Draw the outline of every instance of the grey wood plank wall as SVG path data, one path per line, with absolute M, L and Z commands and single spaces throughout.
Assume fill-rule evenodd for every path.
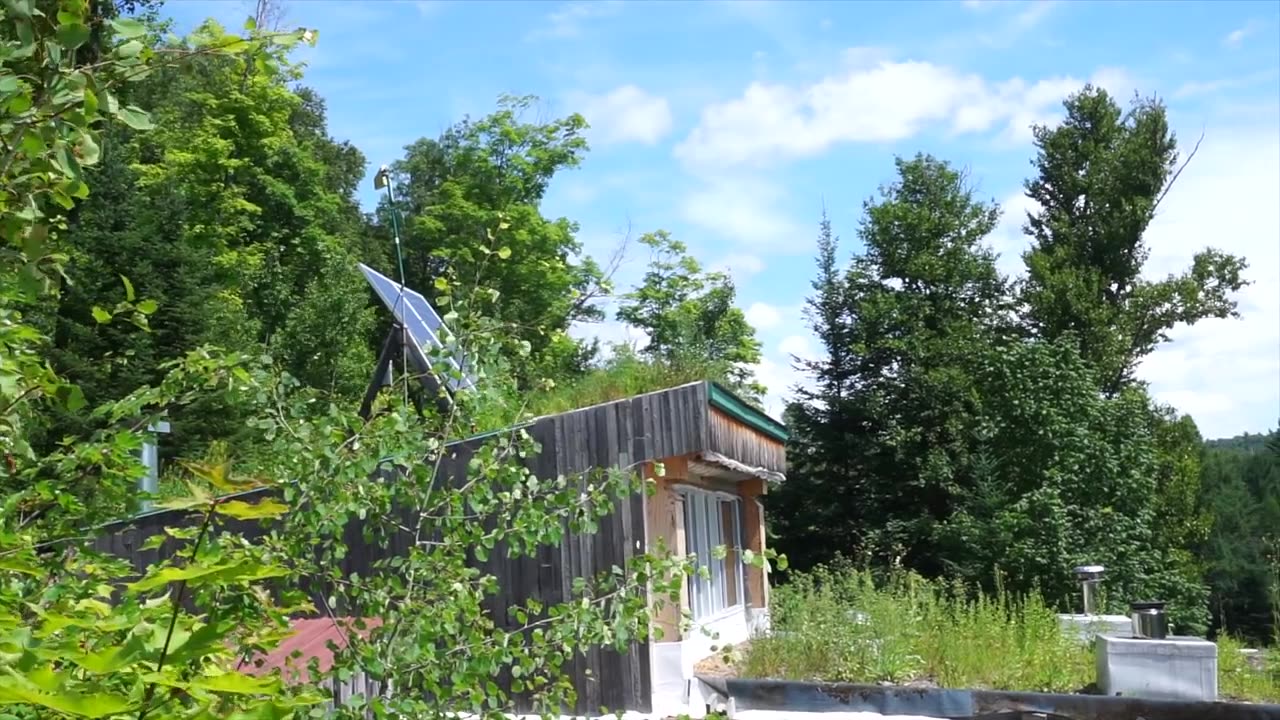
M 614 468 L 637 472 L 644 463 L 710 449 L 732 457 L 739 451 L 750 455 L 740 460 L 754 463 L 760 450 L 731 430 L 711 424 L 706 383 L 694 383 L 667 390 L 542 418 L 525 429 L 541 446 L 541 452 L 525 461 L 539 478 L 574 477 L 585 483 L 587 471 Z M 485 604 L 496 624 L 508 630 L 518 627 L 506 610 L 534 598 L 548 606 L 570 597 L 574 578 L 609 573 L 614 566 L 625 567 L 637 554 L 646 551 L 644 497 L 639 493 L 619 500 L 594 535 L 567 535 L 559 547 L 543 547 L 532 557 L 508 557 L 507 548 L 499 545 L 479 568 L 498 579 L 499 592 Z M 634 643 L 627 653 L 596 647 L 574 659 L 566 670 L 572 673 L 579 698 L 573 714 L 592 714 L 620 710 L 651 711 L 651 681 L 648 643 Z M 113 525 L 96 542 L 97 549 L 130 559 L 137 573 L 175 552 L 179 545 L 170 539 L 155 550 L 140 550 L 146 539 L 168 527 L 191 525 L 192 518 L 163 511 Z M 408 549 L 402 540 L 381 544 L 365 543 L 359 523 L 351 523 L 343 534 L 349 552 L 342 562 L 343 573 L 368 574 L 384 559 Z M 441 465 L 442 474 L 455 482 L 465 482 L 468 462 L 485 439 L 454 442 Z M 237 523 L 235 528 L 251 539 L 270 531 L 255 523 Z M 771 452 L 757 458 L 769 466 L 778 461 Z

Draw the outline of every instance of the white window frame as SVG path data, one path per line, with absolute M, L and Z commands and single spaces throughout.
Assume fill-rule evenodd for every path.
M 697 557 L 696 567 L 707 567 L 707 577 L 698 571 L 687 579 L 689 607 L 695 622 L 717 617 L 737 608 L 745 606 L 745 567 L 742 561 L 742 499 L 736 495 L 685 485 L 678 485 L 674 488 L 682 495 L 685 531 L 686 553 Z M 731 561 L 735 567 L 736 602 L 731 605 L 728 601 L 727 575 Z M 726 505 L 731 508 L 732 525 L 729 538 L 725 537 L 723 514 Z M 723 559 L 714 558 L 714 547 L 725 546 L 728 551 Z

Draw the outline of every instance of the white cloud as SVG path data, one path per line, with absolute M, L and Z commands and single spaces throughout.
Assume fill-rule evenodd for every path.
M 1187 82 L 1177 88 L 1171 96 L 1175 99 L 1183 99 L 1200 95 L 1218 93 L 1222 91 L 1241 88 L 1268 81 L 1274 81 L 1278 73 L 1274 68 L 1242 76 L 1205 81 L 1193 81 Z
M 681 202 L 681 213 L 686 221 L 717 234 L 734 242 L 757 246 L 775 246 L 794 245 L 799 237 L 808 238 L 799 226 L 791 220 L 779 206 L 784 196 L 784 190 L 773 181 L 743 175 L 735 176 L 707 177 L 703 185 L 685 195 Z
M 766 165 L 772 162 L 817 155 L 840 143 L 896 141 L 911 137 L 930 127 L 941 127 L 953 133 L 976 133 L 999 129 L 1024 137 L 1028 124 L 1049 119 L 1066 94 L 1083 86 L 1084 81 L 1069 77 L 1048 78 L 1031 83 L 1017 77 L 995 84 L 980 76 L 927 62 L 882 60 L 871 65 L 853 64 L 810 85 L 798 86 L 752 82 L 738 98 L 704 107 L 699 123 L 676 148 L 676 156 L 693 170 Z M 1103 69 L 1092 79 L 1109 90 L 1131 84 L 1128 76 L 1116 69 Z
M 988 240 L 991 247 L 998 253 L 997 268 L 1008 277 L 1021 276 L 1025 269 L 1021 255 L 1029 245 L 1028 239 L 1023 234 L 1022 227 L 1026 220 L 1027 214 L 1039 209 L 1039 204 L 1026 196 L 1022 191 L 1017 191 L 1000 201 L 1002 215 L 999 223 Z
M 754 302 L 745 311 L 746 320 L 754 327 L 759 330 L 776 328 L 782 322 L 782 315 L 777 307 L 761 302 Z
M 789 358 L 793 356 L 800 359 L 815 359 L 816 355 L 810 342 L 810 337 L 807 335 L 791 335 L 784 338 L 779 344 L 778 349 L 784 356 Z
M 665 98 L 653 95 L 634 85 L 624 85 L 602 95 L 575 94 L 571 98 L 572 105 L 581 112 L 591 126 L 591 138 L 603 144 L 637 142 L 650 145 L 655 144 L 669 133 L 672 127 L 672 113 L 668 102 Z
M 730 254 L 711 264 L 710 269 L 729 273 L 737 282 L 760 272 L 764 269 L 764 261 L 756 255 L 744 254 Z
M 788 359 L 776 360 L 766 357 L 754 367 L 755 378 L 767 389 L 764 399 L 764 405 L 767 412 L 772 416 L 780 419 L 788 401 L 793 397 L 793 388 L 805 382 L 805 376 L 794 368 Z
M 571 38 L 582 34 L 583 26 L 590 20 L 613 15 L 621 10 L 622 0 L 586 0 L 582 1 L 565 3 L 547 16 L 545 25 L 529 33 L 529 39 L 548 38 Z
M 1159 399 L 1192 414 L 1205 437 L 1222 437 L 1274 428 L 1280 413 L 1280 224 L 1275 201 L 1280 195 L 1280 127 L 1273 125 L 1252 130 L 1210 130 L 1200 151 L 1168 195 L 1148 235 L 1152 253 L 1147 273 L 1155 278 L 1186 268 L 1193 253 L 1208 245 L 1245 257 L 1250 264 L 1245 276 L 1252 282 L 1239 296 L 1240 319 L 1214 319 L 1173 329 L 1172 341 L 1146 359 L 1139 370 Z
M 1057 4 L 1054 0 L 1035 0 L 1015 15 L 1012 25 L 1015 31 L 1023 31 L 1028 30 L 1038 25 Z
M 1246 38 L 1259 30 L 1262 24 L 1254 18 L 1243 26 L 1234 30 L 1224 37 L 1223 44 L 1229 47 L 1237 48 L 1241 46 Z

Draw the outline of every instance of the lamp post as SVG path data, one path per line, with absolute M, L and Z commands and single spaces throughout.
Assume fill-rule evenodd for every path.
M 386 189 L 388 208 L 391 220 L 395 250 L 399 275 L 398 280 L 400 288 L 392 308 L 393 316 L 401 317 L 401 306 L 406 285 L 398 219 L 399 214 L 395 202 L 393 183 L 389 166 L 383 163 L 374 177 L 374 186 L 376 190 Z M 402 368 L 402 377 L 407 377 L 407 353 L 403 347 L 406 342 L 405 331 L 402 327 L 400 333 Z M 408 397 L 408 386 L 405 382 L 404 396 L 407 403 Z M 391 371 L 388 366 L 388 377 Z

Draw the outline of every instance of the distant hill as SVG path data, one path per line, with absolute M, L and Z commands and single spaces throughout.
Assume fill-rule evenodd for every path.
M 1241 435 L 1229 438 L 1205 440 L 1205 445 L 1211 448 L 1235 450 L 1250 453 L 1259 452 L 1265 449 L 1269 440 L 1277 435 L 1278 431 L 1274 430 L 1268 433 L 1262 434 L 1245 433 Z

